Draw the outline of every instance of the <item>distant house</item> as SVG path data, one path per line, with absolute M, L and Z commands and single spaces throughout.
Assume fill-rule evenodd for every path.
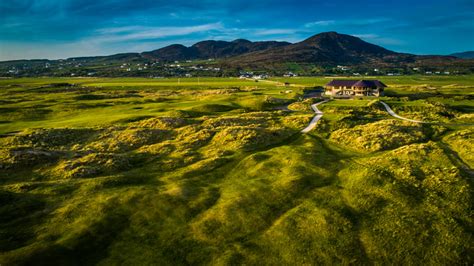
M 383 96 L 386 85 L 381 82 L 377 80 L 333 80 L 325 85 L 325 95 L 329 96 L 340 97 L 367 96 Z

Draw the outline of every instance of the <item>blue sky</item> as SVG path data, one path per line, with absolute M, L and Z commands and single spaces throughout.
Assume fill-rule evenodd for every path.
M 62 58 L 91 55 L 106 55 L 123 52 L 138 52 L 152 50 L 174 43 L 189 45 L 204 39 L 227 40 L 242 38 L 254 41 L 261 40 L 278 40 L 294 42 L 300 41 L 320 32 L 331 31 L 355 35 L 365 40 L 396 51 L 420 54 L 446 54 L 474 49 L 474 0 L 384 0 L 347 1 L 337 0 L 291 1 L 287 0 L 242 0 L 198 1 L 186 0 L 28 0 L 0 0 L 0 60 L 27 58 Z

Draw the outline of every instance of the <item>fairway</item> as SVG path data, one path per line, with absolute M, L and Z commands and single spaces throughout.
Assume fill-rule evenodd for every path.
M 309 107 L 321 100 L 304 97 L 307 89 L 323 86 L 333 77 L 272 78 L 258 82 L 233 78 L 36 78 L 0 79 L 0 258 L 0 265 L 113 265 L 120 264 L 143 265 L 206 265 L 263 264 L 267 265 L 400 264 L 452 265 L 473 263 L 472 228 L 472 168 L 474 164 L 474 76 L 418 76 L 374 77 L 388 85 L 385 96 L 342 100 L 334 99 L 317 106 L 324 114 L 315 127 L 302 134 L 316 113 Z M 400 116 L 434 123 L 413 123 L 391 117 L 380 102 L 385 102 Z
M 9 85 L 15 85 L 15 81 L 22 85 L 36 86 L 53 84 L 56 83 L 65 83 L 74 84 L 92 87 L 111 87 L 115 88 L 144 86 L 147 87 L 171 87 L 176 88 L 193 86 L 191 87 L 202 88 L 217 87 L 219 88 L 236 86 L 237 87 L 245 86 L 262 87 L 268 87 L 269 85 L 264 82 L 260 83 L 250 80 L 244 80 L 237 78 L 155 78 L 50 78 L 44 77 L 46 78 L 33 78 L 9 79 L 0 79 L 0 84 Z

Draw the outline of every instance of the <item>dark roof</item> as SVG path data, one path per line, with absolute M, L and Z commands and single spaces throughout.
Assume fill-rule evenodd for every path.
M 386 85 L 378 80 L 349 80 L 343 79 L 345 80 L 333 80 L 326 84 L 326 86 L 331 86 L 338 87 L 342 86 L 349 87 L 387 87 Z
M 358 80 L 333 80 L 326 84 L 326 86 L 333 86 L 337 87 L 341 86 L 352 87 L 353 85 L 354 84 L 358 82 Z

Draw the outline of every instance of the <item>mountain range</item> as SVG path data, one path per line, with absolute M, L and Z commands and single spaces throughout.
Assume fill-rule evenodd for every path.
M 464 51 L 466 52 L 462 52 L 450 54 L 450 56 L 452 56 L 464 59 L 474 59 L 474 51 Z
M 417 55 L 392 51 L 377 45 L 369 43 L 355 36 L 333 32 L 323 32 L 300 42 L 294 43 L 274 41 L 264 41 L 252 42 L 248 40 L 240 39 L 232 41 L 224 41 L 208 40 L 199 42 L 189 47 L 179 44 L 175 44 L 151 51 L 139 53 L 127 53 L 105 56 L 69 58 L 65 61 L 71 61 L 81 62 L 89 66 L 96 64 L 142 62 L 170 62 L 188 60 L 197 60 L 214 59 L 216 65 L 231 69 L 257 69 L 268 70 L 275 69 L 284 70 L 285 66 L 293 63 L 303 65 L 326 67 L 334 67 L 338 65 L 355 66 L 363 66 L 367 68 L 382 67 L 392 68 L 397 67 L 405 68 L 410 67 L 455 67 L 472 70 L 474 66 L 474 59 L 467 59 L 472 52 L 447 56 L 435 55 Z M 0 62 L 0 66 L 18 63 L 18 61 Z
M 287 42 L 269 41 L 252 42 L 244 39 L 238 39 L 230 42 L 209 40 L 199 42 L 189 47 L 178 44 L 171 45 L 157 50 L 142 53 L 141 55 L 146 58 L 166 61 L 183 60 L 206 59 L 212 58 L 214 59 L 231 57 L 258 51 L 263 51 L 269 49 L 291 45 Z
M 355 36 L 333 32 L 323 32 L 300 42 L 295 43 L 271 41 L 252 42 L 241 38 L 230 42 L 209 40 L 199 42 L 189 47 L 179 44 L 175 44 L 151 51 L 133 55 L 137 57 L 141 57 L 152 60 L 165 61 L 174 61 L 204 59 L 219 59 L 224 66 L 252 67 L 265 67 L 273 64 L 302 63 L 325 66 L 370 64 L 376 66 L 400 66 L 408 64 L 431 65 L 445 65 L 458 64 L 462 65 L 466 63 L 463 59 L 455 56 L 419 55 L 395 52 L 374 44 L 369 43 Z

